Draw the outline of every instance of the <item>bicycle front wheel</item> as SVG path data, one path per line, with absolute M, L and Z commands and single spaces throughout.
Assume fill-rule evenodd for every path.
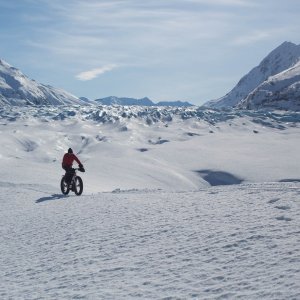
M 83 190 L 83 182 L 81 178 L 82 177 L 76 176 L 74 180 L 74 190 L 75 194 L 79 196 L 80 195 L 82 194 Z

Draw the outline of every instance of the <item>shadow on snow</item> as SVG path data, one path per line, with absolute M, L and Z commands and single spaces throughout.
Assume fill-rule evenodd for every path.
M 35 203 L 39 203 L 47 201 L 57 200 L 68 197 L 66 195 L 58 194 L 53 194 L 53 195 L 45 197 L 40 198 L 35 201 Z
M 294 182 L 300 182 L 300 179 L 296 179 L 293 178 L 289 179 L 283 179 L 278 182 L 285 182 L 289 183 Z
M 201 175 L 200 176 L 212 186 L 229 185 L 241 184 L 243 181 L 243 180 L 229 173 L 221 171 L 205 170 L 199 170 L 197 171 L 196 172 Z

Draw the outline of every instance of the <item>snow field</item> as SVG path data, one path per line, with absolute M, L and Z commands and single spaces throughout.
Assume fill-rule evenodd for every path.
M 300 296 L 299 273 L 299 203 L 300 183 L 247 184 L 224 187 L 205 188 L 195 192 L 129 191 L 65 197 L 58 193 L 50 195 L 55 188 L 50 186 L 2 184 L 1 188 L 1 210 L 0 214 L 1 242 L 0 272 L 1 276 L 0 293 L 1 299 L 186 299 L 296 299 Z

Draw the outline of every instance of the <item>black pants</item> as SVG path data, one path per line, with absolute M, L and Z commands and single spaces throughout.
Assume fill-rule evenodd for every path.
M 64 167 L 63 169 L 66 171 L 65 176 L 65 180 L 68 185 L 70 184 L 73 176 L 75 172 L 75 171 L 76 170 L 71 167 Z

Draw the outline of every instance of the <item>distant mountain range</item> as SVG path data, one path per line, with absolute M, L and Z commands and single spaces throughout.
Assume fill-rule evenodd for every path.
M 267 56 L 258 66 L 254 68 L 240 80 L 236 86 L 226 95 L 218 99 L 207 102 L 204 106 L 218 109 L 235 107 L 241 109 L 272 109 L 300 110 L 300 59 L 300 46 L 290 42 L 284 42 Z
M 130 106 L 134 105 L 145 106 L 177 106 L 181 107 L 186 106 L 192 106 L 192 104 L 188 102 L 177 101 L 173 101 L 167 102 L 168 101 L 155 103 L 148 98 L 147 97 L 139 99 L 121 97 L 121 98 L 113 96 L 112 96 L 104 98 L 95 100 L 98 104 L 107 105 L 119 105 Z
M 130 98 L 107 97 L 102 99 L 90 100 L 84 97 L 79 98 L 63 90 L 47 85 L 41 84 L 27 77 L 19 70 L 10 65 L 6 62 L 0 59 L 0 105 L 15 105 L 19 106 L 28 105 L 87 105 L 91 104 L 112 105 L 130 105 L 153 106 L 191 106 L 191 103 L 178 101 L 170 102 L 160 102 L 156 104 L 147 98 L 138 99 Z
M 240 79 L 237 85 L 227 94 L 221 98 L 209 101 L 202 106 L 206 107 L 219 109 L 228 108 L 244 109 L 259 110 L 257 109 L 272 110 L 280 109 L 287 110 L 300 111 L 300 46 L 290 42 L 284 42 L 263 59 L 261 63 Z M 84 97 L 79 98 L 61 89 L 39 83 L 34 80 L 30 79 L 17 69 L 0 59 L 0 105 L 85 105 L 96 104 L 100 105 L 147 106 L 174 106 L 178 107 L 193 106 L 188 102 L 176 101 L 155 103 L 146 97 L 139 99 L 112 96 L 94 100 L 90 100 Z

